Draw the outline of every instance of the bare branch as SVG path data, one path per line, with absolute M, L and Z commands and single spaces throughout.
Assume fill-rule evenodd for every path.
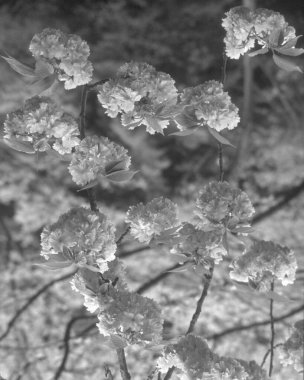
M 121 375 L 123 380 L 130 380 L 131 378 L 129 371 L 128 373 L 127 361 L 126 363 L 125 353 L 123 348 L 116 350 L 119 364 L 120 368 Z
M 130 230 L 130 226 L 126 228 L 126 229 L 121 235 L 116 242 L 117 245 L 121 244 L 121 243 L 125 236 L 129 233 Z
M 272 298 L 271 297 L 270 304 L 270 315 L 271 333 L 270 354 L 270 360 L 269 373 L 269 377 L 271 377 L 272 372 L 273 368 L 274 350 L 274 346 L 275 332 L 274 325 L 273 306 L 274 302 Z M 273 293 L 274 289 L 274 281 L 272 281 L 271 284 L 271 290 Z

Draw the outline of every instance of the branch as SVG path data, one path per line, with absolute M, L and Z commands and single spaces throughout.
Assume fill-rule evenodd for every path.
M 61 376 L 65 369 L 65 366 L 67 362 L 70 351 L 70 336 L 73 325 L 79 320 L 84 319 L 96 317 L 93 315 L 94 316 L 81 315 L 83 316 L 78 316 L 71 318 L 69 322 L 67 323 L 65 331 L 63 340 L 64 346 L 64 353 L 60 364 L 54 376 L 53 380 L 58 380 Z
M 268 318 L 267 320 L 261 321 L 239 326 L 232 327 L 222 331 L 223 332 L 213 334 L 209 336 L 206 337 L 206 339 L 218 339 L 226 335 L 240 331 L 242 331 L 250 329 L 255 327 L 264 326 L 270 324 L 271 322 Z M 302 304 L 302 305 L 279 317 L 272 318 L 274 322 L 279 322 L 296 314 L 303 311 L 304 309 L 304 304 Z
M 126 228 L 126 229 L 121 235 L 116 242 L 117 245 L 121 244 L 121 243 L 124 238 L 129 232 L 131 228 L 130 226 Z
M 119 364 L 120 368 L 121 375 L 123 380 L 130 380 L 131 378 L 131 377 L 128 371 L 125 355 L 124 349 L 122 348 L 116 350 Z
M 272 298 L 271 297 L 270 304 L 270 316 L 271 330 L 271 334 L 270 353 L 270 360 L 269 373 L 269 377 L 271 377 L 272 372 L 273 368 L 274 350 L 274 346 L 275 332 L 274 325 L 273 306 L 274 302 Z M 273 293 L 274 289 L 274 281 L 272 281 L 271 284 L 271 290 Z
M 14 316 L 9 322 L 6 329 L 2 335 L 0 337 L 0 341 L 2 341 L 7 336 L 14 325 L 18 319 L 29 307 L 37 298 L 45 292 L 52 286 L 57 283 L 65 280 L 69 278 L 74 275 L 77 271 L 73 272 L 65 275 L 53 280 L 46 284 L 28 299 L 28 301 L 19 309 L 17 311 Z
M 123 258 L 131 256 L 135 254 L 146 250 L 150 250 L 151 249 L 150 246 L 141 246 L 128 251 L 123 251 L 118 254 L 119 259 L 120 258 L 125 257 Z
M 271 349 L 268 349 L 268 350 L 264 356 L 264 357 L 261 363 L 260 367 L 262 368 L 264 365 L 271 351 Z M 278 347 L 283 346 L 283 343 L 280 343 L 276 345 L 272 348 L 275 349 Z
M 218 143 L 219 160 L 219 166 L 220 172 L 219 177 L 219 181 L 222 182 L 224 177 L 223 162 L 223 153 L 222 144 L 220 143 Z

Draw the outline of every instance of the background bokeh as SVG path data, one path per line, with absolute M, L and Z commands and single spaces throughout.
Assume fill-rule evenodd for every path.
M 65 162 L 46 154 L 35 156 L 18 153 L 1 143 L 0 151 L 0 336 L 21 307 L 45 285 L 56 279 L 60 279 L 46 288 L 12 324 L 9 333 L 0 342 L 0 374 L 8 380 L 52 380 L 65 352 L 63 339 L 69 322 L 75 317 L 87 315 L 82 305 L 82 297 L 71 290 L 68 279 L 60 280 L 67 272 L 49 272 L 33 265 L 39 258 L 41 229 L 75 205 L 86 204 L 87 200 L 72 181 Z M 0 1 L 0 41 L 1 55 L 8 54 L 29 65 L 34 63 L 28 48 L 32 36 L 48 26 L 79 35 L 90 44 L 95 80 L 111 77 L 120 65 L 130 60 L 146 62 L 171 75 L 180 89 L 213 79 L 222 80 L 224 37 L 221 21 L 225 12 L 243 2 L 234 0 L 132 0 L 32 1 Z M 248 193 L 256 209 L 254 236 L 289 246 L 297 255 L 299 266 L 295 285 L 276 290 L 288 299 L 275 301 L 275 316 L 282 317 L 276 324 L 276 344 L 289 337 L 291 325 L 303 317 L 304 241 L 304 76 L 297 72 L 284 72 L 275 66 L 270 55 L 227 61 L 226 88 L 240 111 L 242 118 L 238 128 L 228 134 L 237 149 L 224 148 L 225 178 Z M 149 135 L 141 128 L 131 132 L 122 127 L 118 120 L 109 119 L 99 105 L 95 94 L 91 93 L 88 98 L 87 117 L 87 132 L 105 136 L 125 146 L 131 154 L 133 169 L 140 171 L 129 184 L 98 186 L 97 195 L 99 204 L 117 226 L 118 235 L 124 230 L 123 217 L 129 206 L 162 195 L 175 201 L 185 217 L 191 212 L 196 195 L 204 184 L 218 177 L 217 145 L 205 131 L 186 137 Z M 269 300 L 245 292 L 234 287 L 228 279 L 228 262 L 240 253 L 241 243 L 231 237 L 231 250 L 229 259 L 217 267 L 212 285 L 196 330 L 197 334 L 209 338 L 210 345 L 218 353 L 260 363 L 269 346 L 270 332 L 269 324 L 254 326 L 255 322 L 269 320 Z M 94 316 L 74 322 L 71 332 L 69 357 L 61 380 L 97 380 L 104 378 L 104 365 L 108 363 L 118 378 L 115 355 L 105 346 L 94 325 Z M 165 337 L 172 338 L 185 333 L 200 290 L 200 278 L 188 272 L 170 274 L 144 292 L 162 304 L 165 317 Z M 128 237 L 121 246 L 119 253 L 125 261 L 129 282 L 134 290 L 174 264 L 167 252 L 140 246 Z M 0 65 L 0 126 L 2 134 L 5 114 L 18 108 L 37 90 L 27 85 L 2 59 Z M 255 2 L 256 7 L 263 7 L 281 12 L 299 34 L 304 34 L 304 6 L 301 0 L 261 0 Z M 138 347 L 129 347 L 126 352 L 133 380 L 145 380 L 158 355 L 158 350 L 148 351 Z M 55 95 L 57 102 L 75 117 L 79 115 L 81 89 L 66 91 L 59 85 Z M 283 368 L 275 358 L 274 380 L 299 380 L 303 377 L 290 368 Z M 252 324 L 246 329 L 228 332 L 230 328 Z M 304 57 L 294 58 L 300 67 L 304 68 Z M 244 81 L 251 76 L 249 91 L 244 90 Z

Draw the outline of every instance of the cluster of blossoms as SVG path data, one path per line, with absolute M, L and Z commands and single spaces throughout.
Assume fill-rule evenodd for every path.
M 76 148 L 74 153 L 73 153 L 71 162 L 68 168 L 75 183 L 79 185 L 83 186 L 99 178 L 103 178 L 107 175 L 115 171 L 124 170 L 128 169 L 131 163 L 131 160 L 126 149 L 123 147 L 111 141 L 107 137 L 89 136 L 84 138 Z
M 185 223 L 182 228 L 178 232 L 178 237 L 173 238 L 174 244 L 170 251 L 171 253 L 176 254 L 184 255 L 189 258 L 191 258 L 195 265 L 203 264 L 211 258 L 217 265 L 222 260 L 222 256 L 226 255 L 227 252 L 222 243 L 223 234 L 221 230 L 204 231 L 196 229 L 191 223 Z
M 166 230 L 168 230 L 178 226 L 179 222 L 177 214 L 177 205 L 168 199 L 161 197 L 154 199 L 145 205 L 141 202 L 135 206 L 130 207 L 126 216 L 126 222 L 130 224 L 131 229 L 130 232 L 139 241 L 149 243 L 151 239 L 160 235 Z
M 163 321 L 160 308 L 155 301 L 132 292 L 121 290 L 111 287 L 105 292 L 100 294 L 99 300 L 100 312 L 98 316 L 99 322 L 97 325 L 101 334 L 105 336 L 114 336 L 121 339 L 122 345 L 129 345 L 141 343 L 159 343 L 162 337 Z
M 230 273 L 230 277 L 235 280 L 243 282 L 248 282 L 257 289 L 261 291 L 268 291 L 270 288 L 271 282 L 277 279 L 285 286 L 294 282 L 297 268 L 297 264 L 294 252 L 288 248 L 274 243 L 270 241 L 255 241 L 251 248 L 231 264 L 233 270 Z
M 184 120 L 184 118 L 191 120 L 193 125 L 206 125 L 219 132 L 226 128 L 230 130 L 236 128 L 240 120 L 238 113 L 238 109 L 231 101 L 231 99 L 227 92 L 223 92 L 223 84 L 217 81 L 211 80 L 195 87 L 186 88 L 181 95 L 181 103 L 178 105 L 183 108 L 182 114 L 177 116 L 175 120 L 179 129 L 184 130 L 187 128 L 178 120 Z
M 105 215 L 99 212 L 95 212 L 81 207 L 71 209 L 68 213 L 61 215 L 57 222 L 49 226 L 45 227 L 41 235 L 42 256 L 51 261 L 66 261 L 86 267 L 96 271 L 103 271 L 108 268 L 107 263 L 115 259 L 116 246 L 115 239 L 115 228 L 107 219 Z
M 92 77 L 93 68 L 92 64 L 88 60 L 90 52 L 89 45 L 77 35 L 70 34 L 66 34 L 59 30 L 47 28 L 40 33 L 35 35 L 34 36 L 30 44 L 29 49 L 37 61 L 41 60 L 50 66 L 55 73 L 57 74 L 60 81 L 64 81 L 64 87 L 68 90 L 89 83 Z
M 285 366 L 291 365 L 299 372 L 303 372 L 304 336 L 304 320 L 300 320 L 295 323 L 292 334 L 289 338 L 283 345 L 283 346 L 279 348 L 279 358 L 282 365 Z
M 4 138 L 9 141 L 15 139 L 31 143 L 35 151 L 46 151 L 52 148 L 61 154 L 71 153 L 72 148 L 78 145 L 80 141 L 78 127 L 76 120 L 71 116 L 64 113 L 51 98 L 45 97 L 40 97 L 36 96 L 26 101 L 23 108 L 7 115 L 4 125 L 5 133 Z
M 206 341 L 191 334 L 181 338 L 176 344 L 167 346 L 164 351 L 162 356 L 158 360 L 157 365 L 160 372 L 165 373 L 173 366 L 177 369 L 178 373 L 177 375 L 180 380 L 196 380 L 201 379 L 220 380 L 252 380 L 257 379 L 264 380 L 268 379 L 265 371 L 261 370 L 259 366 L 254 362 L 245 362 L 227 357 L 221 357 L 215 354 L 210 350 Z M 255 377 L 253 375 L 260 375 Z
M 212 181 L 202 189 L 196 203 L 196 214 L 198 218 L 198 226 L 205 230 L 222 228 L 237 232 L 239 230 L 244 227 L 249 227 L 251 218 L 254 213 L 254 209 L 249 198 L 246 193 L 237 188 L 233 188 L 228 182 L 220 182 Z
M 224 18 L 222 24 L 226 32 L 226 36 L 224 40 L 226 47 L 226 55 L 230 58 L 237 59 L 251 49 L 254 48 L 256 42 L 264 48 L 271 49 L 276 48 L 281 45 L 294 38 L 295 38 L 295 29 L 288 24 L 280 13 L 261 8 L 255 10 L 251 10 L 245 7 L 237 6 L 226 13 L 226 18 Z
M 140 125 L 145 125 L 148 133 L 153 134 L 156 132 L 163 133 L 163 129 L 168 126 L 172 113 L 177 101 L 177 91 L 174 80 L 167 74 L 162 72 L 158 72 L 155 68 L 145 63 L 130 62 L 125 64 L 119 68 L 115 78 L 108 81 L 99 87 L 98 99 L 102 106 L 106 109 L 106 113 L 111 117 L 116 117 L 120 112 L 121 116 L 122 124 L 130 129 L 134 129 Z

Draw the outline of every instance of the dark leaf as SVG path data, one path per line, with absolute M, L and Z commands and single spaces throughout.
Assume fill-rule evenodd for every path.
M 210 134 L 219 142 L 224 145 L 230 146 L 234 148 L 236 148 L 230 141 L 221 135 L 215 130 L 209 127 L 207 127 Z
M 273 59 L 276 65 L 282 69 L 289 72 L 296 71 L 303 73 L 302 69 L 293 62 L 285 58 L 279 56 L 275 54 L 273 54 Z
M 303 36 L 301 35 L 300 35 L 296 37 L 292 39 L 291 39 L 288 41 L 283 45 L 282 46 L 282 47 L 287 48 L 293 48 L 296 44 L 299 38 Z
M 187 136 L 191 135 L 197 131 L 199 129 L 197 128 L 191 128 L 193 129 L 188 129 L 181 131 L 170 133 L 169 136 Z
M 8 56 L 8 57 L 1 56 L 9 65 L 13 70 L 23 76 L 28 77 L 35 77 L 36 75 L 34 69 L 20 62 L 12 57 Z
M 98 184 L 98 180 L 97 179 L 89 183 L 77 191 L 79 192 L 85 190 L 90 189 L 94 187 Z
M 109 180 L 115 182 L 122 182 L 129 181 L 138 171 L 120 170 L 121 171 L 117 171 L 107 174 L 105 177 Z
M 105 170 L 108 175 L 109 173 L 121 170 L 124 170 L 126 165 L 125 166 L 126 160 L 124 159 L 120 160 L 119 160 L 109 163 L 111 164 L 106 165 Z
M 11 139 L 3 139 L 3 142 L 11 148 L 17 151 L 30 154 L 34 154 L 35 152 L 32 143 L 25 141 L 20 140 L 13 138 L 9 138 Z
M 188 130 L 192 128 L 197 127 L 198 123 L 197 120 L 194 119 L 190 117 L 186 114 L 185 113 L 181 113 L 174 118 L 174 120 L 177 124 L 181 126 L 185 129 Z
M 56 270 L 66 268 L 74 264 L 70 261 L 46 261 L 43 263 L 33 263 L 33 265 L 41 267 L 45 269 L 52 270 Z
M 278 52 L 285 55 L 292 56 L 298 56 L 302 54 L 304 54 L 304 49 L 302 48 L 286 48 L 282 47 L 280 48 L 274 49 Z
M 261 54 L 265 54 L 269 52 L 269 50 L 266 46 L 265 48 L 262 48 L 257 50 L 250 53 L 248 53 L 249 58 L 250 57 L 253 57 Z

